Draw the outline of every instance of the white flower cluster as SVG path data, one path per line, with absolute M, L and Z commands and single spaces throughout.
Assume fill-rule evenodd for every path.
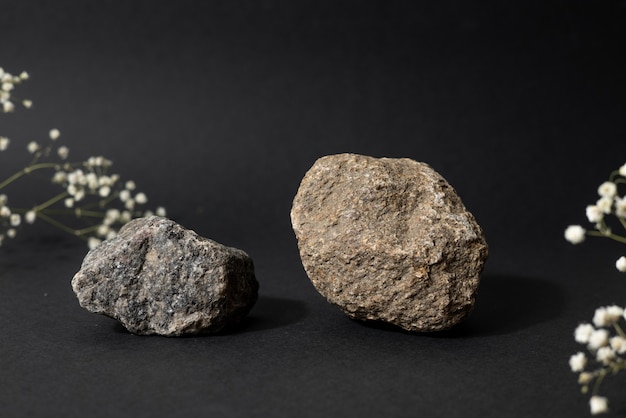
M 626 237 L 615 233 L 607 223 L 607 218 L 612 215 L 623 228 L 626 229 L 626 195 L 620 196 L 618 186 L 626 184 L 626 163 L 617 170 L 612 173 L 609 180 L 602 183 L 598 188 L 599 199 L 593 204 L 586 206 L 586 216 L 589 222 L 594 224 L 594 230 L 588 230 L 579 225 L 571 225 L 566 228 L 564 236 L 566 240 L 573 244 L 578 244 L 583 242 L 587 236 L 600 236 L 609 238 L 622 243 L 626 243 Z M 621 256 L 615 263 L 617 269 L 621 272 L 626 272 L 626 256 Z
M 0 97 L 1 113 L 7 113 L 15 111 L 15 99 L 12 94 L 16 85 L 29 78 L 29 73 L 23 72 L 16 76 L 6 71 L 0 67 Z M 21 100 L 22 105 L 29 109 L 32 105 L 32 101 L 28 100 Z
M 597 394 L 603 379 L 609 374 L 614 374 L 626 368 L 626 358 L 622 355 L 626 354 L 626 335 L 619 323 L 626 318 L 625 309 L 619 306 L 613 305 L 596 309 L 591 323 L 582 323 L 575 329 L 574 336 L 576 342 L 585 345 L 590 355 L 589 359 L 585 353 L 580 351 L 570 357 L 569 364 L 572 371 L 579 374 L 579 382 L 582 386 L 583 393 L 588 393 L 590 384 L 594 383 L 590 404 L 591 413 L 596 414 L 608 412 L 608 399 Z M 587 368 L 593 362 L 595 367 Z
M 145 193 L 136 191 L 136 184 L 132 180 L 123 182 L 118 174 L 107 174 L 113 162 L 101 156 L 91 157 L 81 162 L 68 162 L 69 147 L 57 145 L 61 134 L 58 129 L 53 129 L 48 132 L 48 143 L 32 141 L 26 145 L 27 152 L 32 155 L 32 161 L 21 170 L 0 181 L 0 191 L 15 181 L 36 171 L 49 170 L 53 172 L 51 180 L 53 184 L 61 186 L 62 190 L 42 203 L 26 208 L 11 206 L 7 194 L 0 194 L 0 247 L 7 238 L 14 238 L 20 228 L 25 224 L 32 224 L 39 218 L 71 234 L 86 240 L 90 248 L 97 246 L 102 240 L 114 237 L 121 226 L 137 216 L 147 216 L 151 215 L 166 216 L 166 210 L 161 206 L 153 212 L 141 208 L 149 201 Z M 13 76 L 0 68 L 0 102 L 3 106 L 3 113 L 13 112 L 14 108 L 11 93 L 15 85 L 28 78 L 28 74 L 24 72 L 18 77 Z M 12 141 L 0 135 L 0 152 L 6 151 Z M 72 216 L 75 221 L 83 224 L 79 227 L 61 220 L 61 217 Z M 33 102 L 23 101 L 25 107 L 29 108 Z

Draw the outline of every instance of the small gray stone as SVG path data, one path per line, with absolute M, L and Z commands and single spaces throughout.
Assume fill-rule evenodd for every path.
M 117 237 L 105 241 L 87 254 L 78 273 L 72 278 L 72 286 L 81 306 L 91 312 L 107 315 L 118 320 L 132 333 L 145 335 L 152 334 L 175 336 L 221 331 L 224 327 L 238 323 L 249 311 L 257 300 L 258 287 L 251 258 L 243 251 L 225 246 L 200 236 L 169 219 L 153 216 L 132 220 L 120 230 Z
M 428 165 L 408 159 L 376 158 L 351 154 L 321 157 L 305 175 L 293 202 L 291 220 L 305 271 L 317 290 L 330 302 L 337 305 L 352 319 L 388 322 L 410 331 L 436 331 L 449 329 L 465 317 L 473 308 L 480 276 L 489 251 L 481 228 L 448 182 Z

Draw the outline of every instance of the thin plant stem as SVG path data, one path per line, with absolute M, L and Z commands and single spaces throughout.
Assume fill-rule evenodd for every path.
M 48 168 L 58 168 L 60 164 L 54 163 L 38 163 L 40 164 L 30 165 L 21 170 L 17 172 L 0 183 L 0 189 L 2 189 L 16 180 L 25 175 L 37 170 Z
M 38 217 L 52 225 L 71 235 L 77 236 L 80 237 L 80 235 L 78 235 L 76 230 L 61 223 L 45 214 L 40 212 L 38 215 Z

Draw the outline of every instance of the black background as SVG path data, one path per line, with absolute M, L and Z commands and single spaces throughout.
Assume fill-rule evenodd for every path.
M 588 416 L 588 405 L 566 360 L 579 349 L 571 335 L 578 322 L 590 319 L 596 306 L 624 302 L 626 278 L 613 267 L 624 246 L 597 239 L 575 247 L 563 241 L 563 229 L 570 223 L 585 223 L 584 206 L 597 200 L 596 187 L 626 161 L 626 3 L 619 1 L 466 2 L 352 1 L 4 1 L 0 2 L 0 65 L 14 74 L 26 69 L 32 78 L 14 93 L 35 100 L 34 109 L 1 116 L 1 133 L 12 138 L 12 151 L 1 154 L 1 177 L 20 168 L 29 160 L 19 141 L 44 140 L 50 127 L 59 128 L 75 159 L 102 154 L 115 161 L 115 171 L 136 182 L 153 204 L 167 206 L 169 217 L 211 239 L 246 250 L 253 258 L 261 288 L 259 301 L 240 330 L 223 335 L 176 339 L 132 336 L 114 321 L 81 310 L 68 284 L 87 251 L 83 243 L 37 223 L 0 249 L 0 412 L 1 416 L 407 416 L 476 417 Z M 429 163 L 453 185 L 484 229 L 491 250 L 474 313 L 454 330 L 441 334 L 413 335 L 352 322 L 315 292 L 301 266 L 289 219 L 290 204 L 303 175 L 318 157 L 341 152 L 409 158 Z M 602 385 L 616 416 L 626 415 L 622 375 Z M 13 190 L 10 199 L 27 203 L 49 187 Z

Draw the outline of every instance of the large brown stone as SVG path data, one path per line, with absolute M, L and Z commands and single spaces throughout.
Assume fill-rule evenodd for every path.
M 453 327 L 472 310 L 480 276 L 489 251 L 481 228 L 448 182 L 428 165 L 408 159 L 375 158 L 351 153 L 321 157 L 305 175 L 293 202 L 291 218 L 304 268 L 316 289 L 330 302 L 339 306 L 349 317 L 360 320 L 385 321 L 410 331 L 437 331 Z
M 224 246 L 214 241 L 204 238 L 168 219 L 153 216 L 134 220 L 123 227 L 115 238 L 105 241 L 87 254 L 80 270 L 73 278 L 72 285 L 81 306 L 89 311 L 106 315 L 117 319 L 130 331 L 136 334 L 155 334 L 167 336 L 176 336 L 218 331 L 241 320 L 256 302 L 258 287 L 251 258 L 241 250 Z

